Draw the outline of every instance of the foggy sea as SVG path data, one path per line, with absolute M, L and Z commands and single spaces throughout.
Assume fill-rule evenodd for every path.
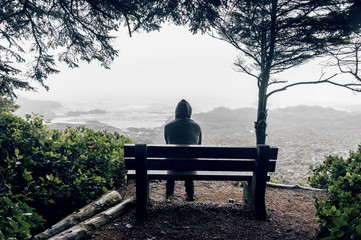
M 52 123 L 57 124 L 86 124 L 90 122 L 97 122 L 120 129 L 135 128 L 154 128 L 163 126 L 168 121 L 174 118 L 174 111 L 178 102 L 162 102 L 136 103 L 132 100 L 120 102 L 107 99 L 90 101 L 79 99 L 76 101 L 72 101 L 65 99 L 61 101 L 38 100 L 34 100 L 22 97 L 18 97 L 17 104 L 21 106 L 16 112 L 17 115 L 22 116 L 33 113 L 39 114 Z M 193 114 L 208 112 L 218 107 L 204 103 L 195 102 L 193 107 Z
M 125 129 L 130 127 L 143 128 L 153 128 L 162 126 L 167 120 L 174 116 L 174 111 L 170 106 L 164 105 L 130 105 L 115 107 L 103 107 L 105 106 L 100 104 L 98 105 L 94 104 L 86 107 L 80 107 L 74 106 L 65 108 L 51 116 L 51 123 L 58 123 L 81 124 L 88 124 L 86 123 L 97 121 L 107 125 L 121 129 Z

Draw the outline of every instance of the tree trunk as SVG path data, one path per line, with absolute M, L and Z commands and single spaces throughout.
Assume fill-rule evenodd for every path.
M 267 115 L 266 104 L 264 103 L 259 103 L 258 107 L 257 120 L 255 123 L 256 139 L 256 143 L 257 145 L 261 144 L 265 144 L 266 140 L 266 136 L 267 136 L 266 132 L 267 122 Z
M 261 84 L 259 87 L 259 94 L 257 116 L 257 121 L 255 122 L 256 140 L 256 144 L 265 144 L 267 133 L 266 135 L 267 121 L 267 88 L 268 84 L 269 74 L 266 76 L 264 76 L 268 74 L 263 74 L 261 82 Z

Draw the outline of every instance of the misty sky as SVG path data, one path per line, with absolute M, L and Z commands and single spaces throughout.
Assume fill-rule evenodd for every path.
M 58 65 L 62 73 L 50 76 L 46 82 L 50 88 L 49 93 L 38 87 L 38 93 L 18 92 L 18 95 L 32 99 L 53 100 L 59 101 L 66 105 L 77 103 L 89 104 L 103 102 L 112 102 L 119 105 L 134 104 L 145 104 L 165 103 L 173 106 L 182 98 L 189 100 L 195 110 L 208 110 L 218 106 L 224 106 L 232 108 L 257 106 L 257 88 L 255 80 L 244 74 L 234 71 L 233 62 L 236 58 L 237 54 L 236 50 L 229 44 L 206 35 L 192 35 L 185 27 L 164 26 L 160 32 L 142 33 L 135 33 L 131 39 L 125 29 L 119 32 L 119 36 L 114 43 L 119 52 L 119 56 L 113 63 L 110 70 L 103 69 L 98 63 L 80 63 L 81 68 L 71 69 L 62 64 Z M 299 87 L 274 95 L 269 100 L 269 106 L 311 105 L 332 106 L 351 104 L 361 104 L 361 95 L 336 87 L 325 85 L 314 85 L 310 86 Z M 317 80 L 320 75 L 320 67 L 315 62 L 282 74 L 283 79 L 300 79 L 312 81 Z

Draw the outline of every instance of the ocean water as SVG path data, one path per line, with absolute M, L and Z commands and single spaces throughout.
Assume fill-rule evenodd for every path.
M 174 113 L 177 102 L 166 101 L 162 102 L 155 102 L 137 101 L 133 99 L 125 99 L 121 101 L 106 99 L 86 99 L 82 98 L 76 99 L 48 100 L 31 99 L 20 97 L 17 101 L 21 108 L 16 111 L 17 115 L 22 116 L 33 113 L 42 115 L 48 122 L 53 123 L 78 124 L 85 124 L 96 121 L 116 128 L 123 129 L 134 127 L 139 128 L 150 128 L 161 127 L 167 122 L 174 118 Z M 200 102 L 195 102 L 193 108 L 193 113 L 206 112 L 212 110 L 216 107 L 208 103 L 204 104 Z
M 85 124 L 94 121 L 98 121 L 105 124 L 122 129 L 133 127 L 142 128 L 153 128 L 162 126 L 170 119 L 174 116 L 174 109 L 169 106 L 160 104 L 156 105 L 135 105 L 113 106 L 102 103 L 100 104 L 83 105 L 76 106 L 78 105 L 66 106 L 55 113 L 51 120 L 52 123 L 68 123 Z

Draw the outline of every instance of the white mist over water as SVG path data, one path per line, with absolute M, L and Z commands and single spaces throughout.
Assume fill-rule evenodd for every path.
M 110 103 L 98 101 L 98 102 L 89 104 L 85 103 L 80 103 L 68 105 L 64 103 L 62 108 L 55 111 L 50 110 L 47 112 L 51 112 L 50 123 L 84 124 L 100 122 L 107 125 L 121 129 L 132 127 L 141 128 L 152 128 L 159 127 L 165 124 L 166 121 L 174 117 L 174 111 L 173 106 L 164 104 L 144 105 L 121 105 L 121 106 Z

